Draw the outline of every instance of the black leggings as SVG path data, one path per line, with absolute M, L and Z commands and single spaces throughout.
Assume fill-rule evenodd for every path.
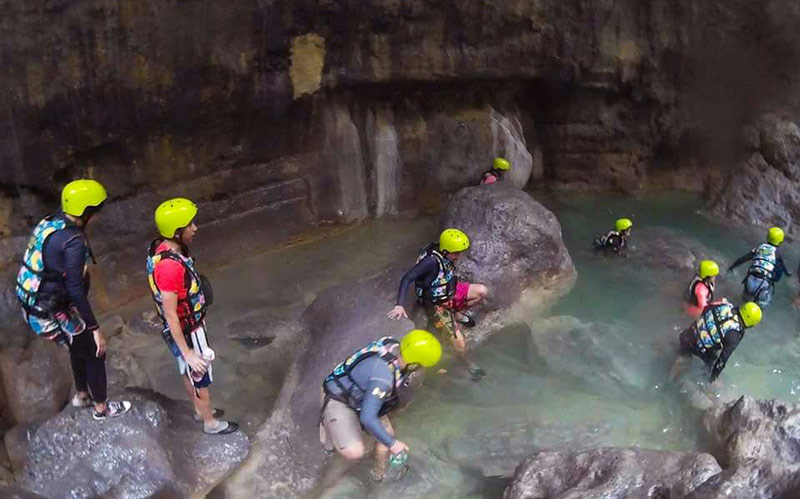
M 94 403 L 105 403 L 107 396 L 107 385 L 105 365 L 105 354 L 99 358 L 95 356 L 97 348 L 92 331 L 86 331 L 72 338 L 72 343 L 69 347 L 72 368 L 77 392 L 90 392 Z

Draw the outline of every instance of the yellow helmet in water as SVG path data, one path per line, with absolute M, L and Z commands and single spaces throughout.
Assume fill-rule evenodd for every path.
M 739 312 L 743 320 L 746 327 L 753 327 L 759 323 L 762 319 L 762 310 L 756 303 L 752 302 L 747 302 L 740 307 Z
M 78 217 L 82 216 L 87 208 L 100 206 L 107 198 L 107 194 L 105 189 L 99 182 L 89 179 L 83 179 L 70 182 L 64 188 L 61 195 L 62 211 L 67 214 Z
M 173 238 L 177 230 L 189 226 L 195 217 L 198 211 L 197 206 L 190 200 L 183 198 L 173 198 L 162 203 L 155 211 L 155 222 L 159 232 L 164 238 Z
M 773 227 L 769 229 L 767 238 L 769 243 L 775 246 L 779 246 L 784 240 L 784 232 L 781 228 Z
M 451 253 L 456 253 L 464 251 L 468 249 L 470 245 L 469 239 L 465 233 L 457 229 L 449 228 L 442 232 L 439 239 L 439 249 Z
M 701 279 L 703 279 L 710 277 L 719 275 L 719 268 L 717 263 L 713 261 L 709 260 L 704 260 L 700 262 L 699 269 L 699 275 Z
M 507 160 L 503 158 L 498 157 L 493 160 L 493 169 L 506 171 L 511 169 L 511 163 Z
M 630 229 L 633 225 L 632 221 L 630 219 L 626 218 L 621 218 L 617 220 L 616 219 L 615 228 L 617 232 L 619 232 Z
M 401 354 L 406 363 L 411 364 L 418 364 L 424 367 L 431 367 L 437 364 L 441 358 L 442 350 L 441 344 L 435 336 L 428 331 L 416 329 L 411 331 L 402 338 L 400 348 Z

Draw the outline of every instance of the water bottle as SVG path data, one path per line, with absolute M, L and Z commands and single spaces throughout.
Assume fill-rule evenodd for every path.
M 407 461 L 409 455 L 405 452 L 400 452 L 402 453 L 392 454 L 389 459 L 390 465 L 393 467 L 399 467 L 404 466 Z
M 201 358 L 205 360 L 208 364 L 215 359 L 215 352 L 211 348 L 207 348 L 201 353 Z M 200 382 L 206 374 L 203 372 L 195 371 L 189 368 L 191 378 L 195 382 Z

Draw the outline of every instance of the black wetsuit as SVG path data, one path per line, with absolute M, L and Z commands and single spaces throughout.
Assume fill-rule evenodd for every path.
M 727 332 L 722 338 L 722 344 L 715 347 L 717 348 L 702 348 L 698 339 L 698 333 L 696 328 L 696 324 L 694 324 L 682 332 L 679 337 L 680 349 L 680 354 L 686 356 L 693 355 L 701 359 L 711 370 L 711 382 L 715 381 L 726 365 L 727 361 L 736 349 L 744 336 L 745 330 L 741 325 L 741 318 L 739 318 L 739 324 L 738 328 Z M 709 305 L 710 308 L 718 305 Z
M 592 243 L 592 247 L 596 250 L 610 251 L 616 254 L 623 254 L 627 246 L 627 235 L 621 232 L 611 231 L 604 236 L 595 238 L 594 242 Z
M 396 301 L 396 305 L 403 306 L 404 301 L 410 287 L 413 284 L 422 289 L 429 289 L 439 273 L 439 264 L 435 256 L 429 255 L 421 260 L 404 275 L 401 281 Z

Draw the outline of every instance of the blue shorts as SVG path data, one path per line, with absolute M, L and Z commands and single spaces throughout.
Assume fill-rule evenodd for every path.
M 182 375 L 188 376 L 195 388 L 205 388 L 211 385 L 213 381 L 212 364 L 208 362 L 208 369 L 201 378 L 193 376 L 191 368 L 185 361 L 177 345 L 174 341 L 169 331 L 162 331 L 162 335 L 176 360 L 179 373 Z M 185 336 L 188 346 L 192 348 L 201 357 L 204 350 L 210 348 L 206 333 L 206 326 L 204 322 L 191 333 Z
M 755 301 L 762 309 L 770 304 L 774 290 L 774 286 L 769 279 L 754 275 L 748 275 L 745 282 L 744 296 L 745 300 L 750 300 Z

